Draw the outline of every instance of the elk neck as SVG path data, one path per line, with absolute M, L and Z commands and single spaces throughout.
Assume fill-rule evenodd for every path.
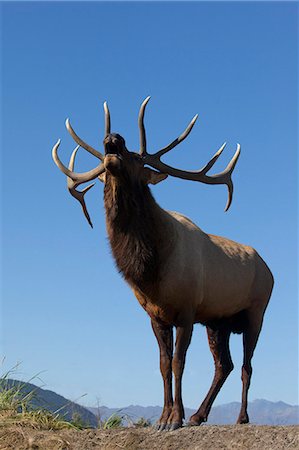
M 150 293 L 157 286 L 162 260 L 169 251 L 170 242 L 165 237 L 169 231 L 170 224 L 167 219 L 167 214 L 155 201 L 148 186 L 138 181 L 134 182 L 130 180 L 120 181 L 107 173 L 104 191 L 104 202 L 106 213 L 106 225 L 112 252 L 118 268 L 128 283 L 146 293 Z

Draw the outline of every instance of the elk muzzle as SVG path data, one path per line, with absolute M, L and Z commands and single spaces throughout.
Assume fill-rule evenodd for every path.
M 112 175 L 117 176 L 120 172 L 122 168 L 122 162 L 124 153 L 128 152 L 125 145 L 125 141 L 120 135 L 116 134 L 108 134 L 104 140 L 104 146 L 105 150 L 104 165 L 105 169 L 109 171 Z

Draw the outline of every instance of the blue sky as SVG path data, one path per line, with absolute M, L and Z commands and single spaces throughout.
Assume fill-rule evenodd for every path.
M 105 228 L 102 186 L 99 182 L 86 196 L 95 229 L 90 229 L 77 204 L 67 193 L 65 179 L 51 160 L 51 149 L 59 136 L 62 140 L 60 155 L 66 163 L 74 145 L 63 124 L 68 116 L 78 135 L 100 150 L 104 131 L 102 103 L 108 101 L 112 118 L 112 129 L 125 137 L 129 149 L 138 150 L 137 116 L 140 104 L 146 96 L 151 95 L 145 119 L 150 152 L 162 147 L 180 134 L 194 115 L 199 113 L 199 119 L 187 140 L 164 159 L 174 166 L 194 170 L 204 165 L 225 140 L 229 144 L 215 167 L 215 172 L 224 169 L 240 141 L 242 153 L 234 173 L 235 195 L 230 211 L 224 214 L 227 193 L 225 186 L 209 186 L 170 178 L 152 189 L 160 206 L 186 214 L 205 231 L 251 245 L 257 249 L 273 271 L 276 283 L 253 362 L 254 372 L 249 399 L 261 398 L 297 403 L 298 331 L 297 288 L 297 127 L 298 123 L 297 92 L 298 75 L 297 70 L 297 3 L 272 2 L 108 3 L 101 2 L 83 3 L 12 3 L 2 3 L 2 217 L 2 317 L 1 353 L 6 357 L 5 370 L 21 360 L 18 377 L 26 380 L 43 370 L 41 377 L 46 387 L 74 400 L 87 393 L 81 402 L 90 406 L 99 403 L 111 406 L 162 404 L 162 384 L 159 371 L 158 348 L 151 330 L 149 319 L 119 275 L 110 254 Z M 213 375 L 213 364 L 204 328 L 197 324 L 189 351 L 183 382 L 184 404 L 196 408 L 206 393 Z M 241 395 L 240 369 L 242 360 L 241 336 L 232 336 L 231 345 L 235 368 L 218 397 L 216 404 L 239 400 Z M 80 150 L 77 167 L 80 172 L 94 167 L 98 162 Z

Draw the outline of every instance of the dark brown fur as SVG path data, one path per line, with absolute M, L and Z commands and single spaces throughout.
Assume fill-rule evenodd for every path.
M 107 229 L 112 251 L 118 268 L 126 280 L 130 283 L 145 291 L 154 283 L 158 281 L 160 262 L 158 249 L 159 237 L 159 227 L 154 212 L 155 201 L 147 185 L 139 182 L 134 182 L 129 178 L 123 183 L 107 174 L 107 178 L 104 191 L 104 201 L 106 212 L 106 217 Z
M 238 334 L 240 334 L 244 332 L 246 326 L 247 320 L 247 318 L 246 311 L 240 311 L 240 312 L 231 317 L 225 319 L 221 319 L 207 322 L 202 325 L 204 325 L 210 328 L 211 330 L 216 331 L 226 329 L 231 332 Z

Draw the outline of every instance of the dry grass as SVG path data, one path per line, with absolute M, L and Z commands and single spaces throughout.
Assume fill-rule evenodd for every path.
M 7 426 L 0 426 L 0 450 L 28 450 L 32 449 L 39 450 L 117 450 L 121 449 L 132 450 L 220 450 L 224 449 L 231 450 L 237 449 L 242 450 L 290 450 L 299 448 L 298 436 L 299 426 L 264 426 L 246 425 L 224 426 L 204 426 L 192 428 L 184 428 L 171 432 L 157 432 L 150 428 L 138 428 L 103 430 L 78 430 L 42 431 L 23 426 Z
M 29 392 L 25 389 L 26 383 L 21 381 L 12 383 L 9 377 L 15 372 L 17 365 L 16 367 L 8 371 L 0 376 L 0 425 L 2 426 L 20 426 L 18 427 L 28 426 L 35 429 L 58 430 L 65 428 L 75 428 L 74 425 L 64 420 L 60 410 L 54 413 L 44 409 L 31 408 L 31 402 L 36 393 L 34 389 Z

